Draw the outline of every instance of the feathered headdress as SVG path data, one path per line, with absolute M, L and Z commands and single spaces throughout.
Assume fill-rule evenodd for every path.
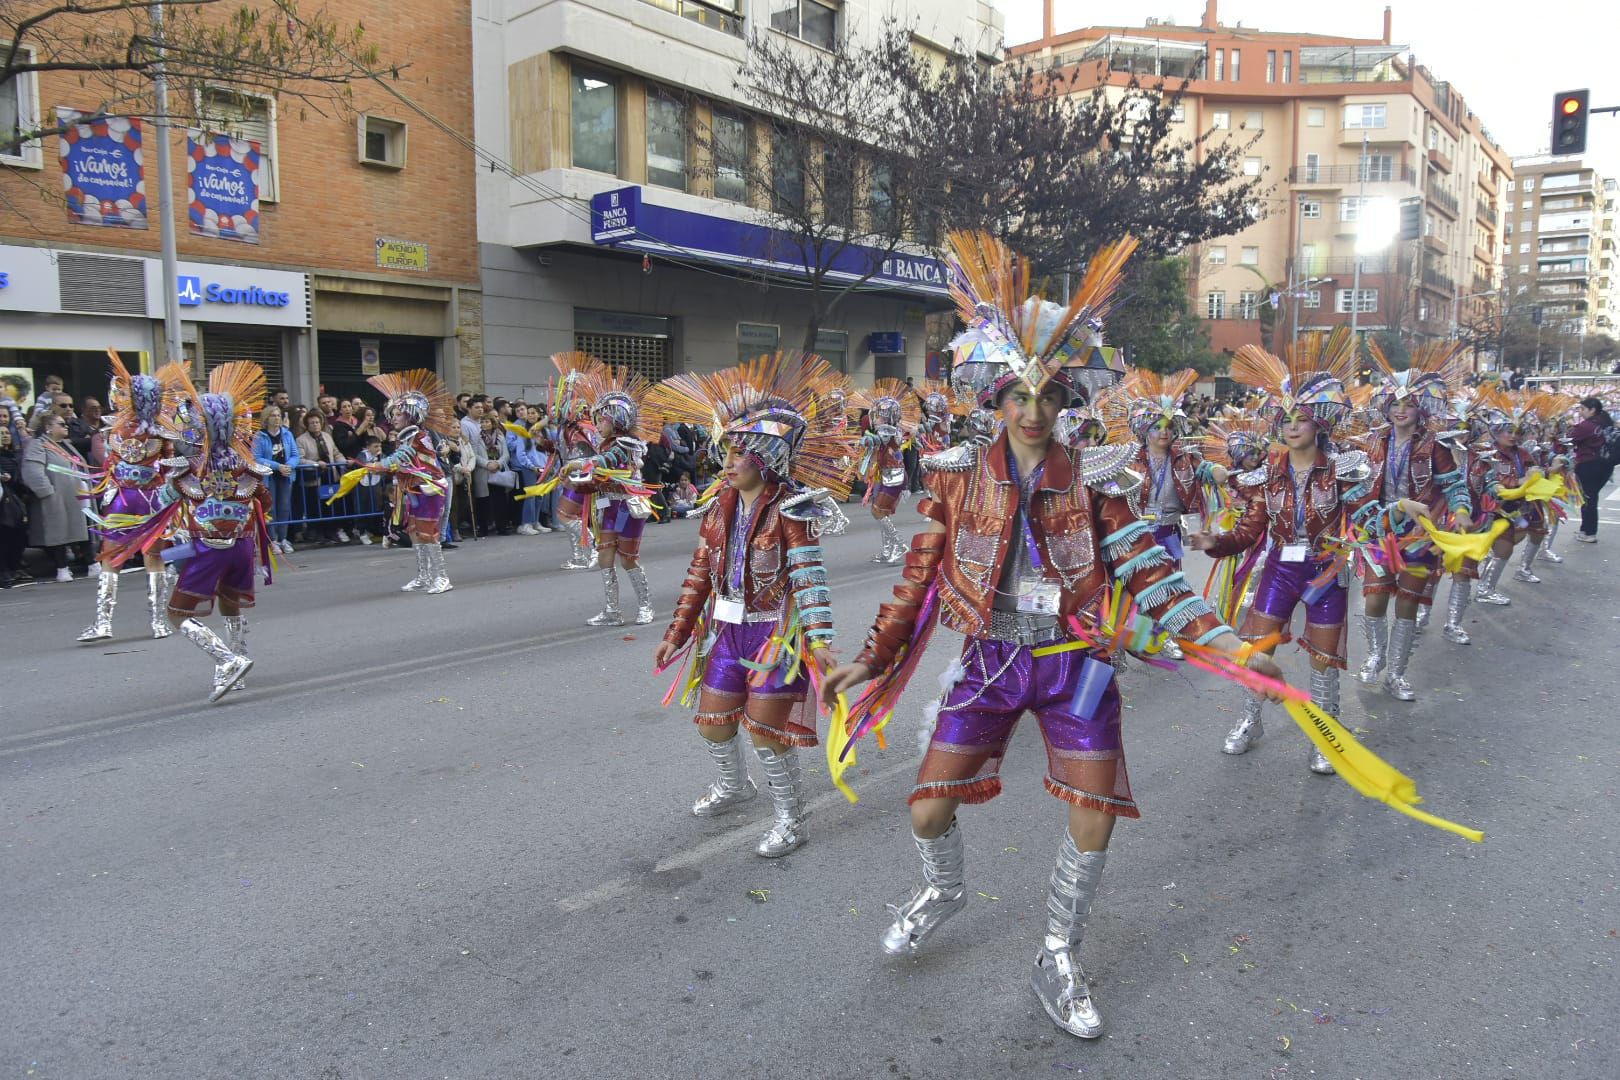
M 252 460 L 252 442 L 254 434 L 254 416 L 263 409 L 267 393 L 266 377 L 261 366 L 249 361 L 233 361 L 218 366 L 209 373 L 207 393 L 202 394 L 198 402 L 202 425 L 204 459 L 210 467 L 229 467 Z
M 408 371 L 375 375 L 368 378 L 367 382 L 385 396 L 384 416 L 402 413 L 414 424 L 448 438 L 459 430 L 454 411 L 454 402 L 443 380 L 435 373 L 426 369 L 413 369 Z
M 963 414 L 965 410 L 959 408 L 955 393 L 947 381 L 935 379 L 922 379 L 917 383 L 915 388 L 922 401 L 921 407 L 924 416 L 937 418 Z
M 1269 425 L 1257 418 L 1239 415 L 1225 416 L 1210 423 L 1208 432 L 1200 442 L 1206 459 L 1229 469 L 1238 467 L 1238 463 L 1245 457 L 1254 454 L 1264 457 L 1269 449 Z
M 1089 262 L 1083 279 L 1065 307 L 1032 293 L 1030 263 L 988 234 L 980 232 L 952 232 L 948 239 L 948 261 L 952 271 L 951 294 L 966 330 L 951 342 L 958 368 L 952 381 L 978 389 L 980 405 L 994 405 L 1003 389 L 1020 380 L 1035 394 L 1056 379 L 1078 397 L 1079 389 L 1063 376 L 1063 369 L 1090 347 L 1099 344 L 1102 322 L 1114 304 L 1126 262 L 1139 244 L 1134 237 L 1127 237 L 1101 248 Z
M 1537 431 L 1545 423 L 1554 418 L 1567 407 L 1567 400 L 1563 394 L 1541 391 L 1503 391 L 1498 386 L 1480 389 L 1475 398 L 1475 407 L 1485 425 L 1495 434 L 1510 431 L 1519 434 Z
M 742 448 L 762 470 L 794 484 L 825 489 L 836 499 L 846 499 L 849 489 L 849 464 L 855 453 L 856 434 L 834 403 L 833 394 L 844 389 L 842 376 L 818 355 L 790 352 L 763 355 L 737 367 L 706 374 L 681 373 L 653 386 L 643 402 L 644 413 L 663 424 L 678 423 L 702 426 L 715 433 L 710 453 L 723 454 L 727 443 Z
M 1145 439 L 1152 429 L 1162 424 L 1175 436 L 1185 435 L 1187 428 L 1187 417 L 1181 407 L 1182 399 L 1198 380 L 1198 373 L 1190 367 L 1169 375 L 1163 375 L 1137 367 L 1127 376 L 1119 395 L 1115 395 L 1115 409 L 1123 408 L 1126 415 L 1125 423 L 1131 433 L 1139 439 Z
M 1469 370 L 1462 343 L 1454 341 L 1423 342 L 1413 350 L 1409 367 L 1403 371 L 1396 371 L 1376 341 L 1369 340 L 1366 345 L 1381 375 L 1372 398 L 1372 406 L 1387 417 L 1388 411 L 1397 403 L 1411 403 L 1426 417 L 1441 412 L 1449 395 L 1460 387 Z
M 108 429 L 122 437 L 131 439 L 153 437 L 169 439 L 179 438 L 178 415 L 190 389 L 190 382 L 181 363 L 170 362 L 153 375 L 129 373 L 116 349 L 108 348 L 108 357 L 112 369 L 108 395 L 110 416 L 107 422 Z
M 923 414 L 921 400 L 914 388 L 906 386 L 903 380 L 896 378 L 876 379 L 868 396 L 871 403 L 870 418 L 874 425 L 885 425 L 897 427 L 908 437 L 915 432 Z
M 661 433 L 661 424 L 650 419 L 645 424 L 641 417 L 641 402 L 653 384 L 644 376 L 622 366 L 606 369 L 605 380 L 599 386 L 591 407 L 591 417 L 600 429 L 605 423 L 610 425 L 616 434 L 628 436 L 647 428 L 640 436 L 647 441 L 656 441 Z
M 1356 339 L 1346 326 L 1329 331 L 1303 334 L 1298 342 L 1288 348 L 1286 361 L 1253 344 L 1239 348 L 1230 369 L 1233 379 L 1267 393 L 1258 413 L 1275 430 L 1288 415 L 1302 414 L 1323 430 L 1330 430 L 1346 417 L 1352 406 L 1345 386 L 1353 373 L 1356 359 Z
M 604 362 L 587 353 L 572 351 L 553 354 L 550 359 L 559 374 L 554 384 L 552 410 L 553 419 L 560 424 L 589 421 L 591 410 L 599 394 L 612 385 L 613 374 Z

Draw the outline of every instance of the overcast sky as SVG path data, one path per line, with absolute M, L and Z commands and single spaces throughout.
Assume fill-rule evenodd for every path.
M 1437 79 L 1451 82 L 1509 155 L 1522 156 L 1546 151 L 1554 94 L 1589 86 L 1593 106 L 1620 105 L 1620 18 L 1613 3 L 1594 0 L 1539 0 L 1535 2 L 1408 0 L 1393 3 L 1393 44 L 1407 46 Z M 1219 0 L 1220 22 L 1261 29 L 1330 33 L 1377 39 L 1382 35 L 1383 0 L 1336 0 L 1332 3 L 1301 3 L 1296 0 Z M 1091 25 L 1143 26 L 1147 17 L 1171 18 L 1179 25 L 1197 25 L 1203 15 L 1204 0 L 1055 0 L 1058 33 Z M 1588 159 L 1607 177 L 1620 178 L 1620 114 L 1604 114 L 1591 118 Z M 1008 45 L 1041 37 L 1043 0 L 992 0 L 1003 11 Z

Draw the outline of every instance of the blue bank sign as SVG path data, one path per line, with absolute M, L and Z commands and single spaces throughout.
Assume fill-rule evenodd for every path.
M 815 265 L 816 254 L 789 232 L 764 225 L 643 202 L 639 185 L 596 194 L 591 201 L 592 241 L 597 244 L 670 255 L 682 259 L 771 272 L 791 276 L 809 276 L 805 267 Z M 864 280 L 867 288 L 935 297 L 948 297 L 949 281 L 946 264 L 932 257 L 851 245 L 826 255 L 825 280 L 841 282 Z

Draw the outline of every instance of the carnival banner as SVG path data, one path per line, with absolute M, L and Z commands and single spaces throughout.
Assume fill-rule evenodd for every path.
M 192 234 L 257 244 L 260 236 L 259 204 L 261 153 L 259 142 L 190 129 L 187 143 L 188 195 L 190 227 Z
M 135 229 L 147 229 L 146 193 L 144 185 L 141 119 L 132 117 L 106 117 L 80 122 L 83 114 L 71 108 L 56 107 L 57 121 L 67 129 L 57 139 L 65 200 L 71 221 L 77 224 Z

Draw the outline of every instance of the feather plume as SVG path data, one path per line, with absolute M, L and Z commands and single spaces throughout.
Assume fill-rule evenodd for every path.
M 884 397 L 892 398 L 899 403 L 901 411 L 901 420 L 900 427 L 903 433 L 909 437 L 916 430 L 921 418 L 921 399 L 912 387 L 907 387 L 902 379 L 894 378 L 884 378 L 875 380 L 868 397 L 874 404 Z
M 390 400 L 409 394 L 419 394 L 428 401 L 428 415 L 421 426 L 442 436 L 450 437 L 460 430 L 454 411 L 454 402 L 445 383 L 436 373 L 426 369 L 413 369 L 407 371 L 382 374 L 369 377 L 367 382 Z

